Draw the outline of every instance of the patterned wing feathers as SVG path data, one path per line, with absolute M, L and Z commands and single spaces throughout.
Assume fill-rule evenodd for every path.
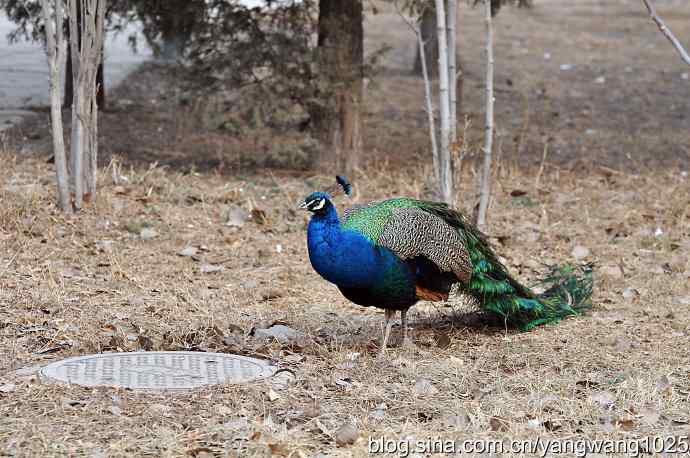
M 470 281 L 472 274 L 472 265 L 465 241 L 458 231 L 441 218 L 418 208 L 400 208 L 394 210 L 378 241 L 380 245 L 387 247 L 402 259 L 410 259 L 421 255 L 433 262 L 441 271 L 454 273 L 460 281 L 466 284 Z

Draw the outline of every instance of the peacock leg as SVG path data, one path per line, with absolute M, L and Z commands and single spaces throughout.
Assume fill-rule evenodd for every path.
M 386 352 L 387 343 L 390 333 L 392 325 L 392 321 L 395 315 L 395 310 L 391 310 L 385 309 L 385 326 L 383 338 L 380 353 L 383 354 Z
M 403 342 L 407 342 L 408 337 L 407 334 L 408 329 L 407 324 L 407 315 L 408 309 L 405 309 L 401 310 L 401 318 L 402 334 Z

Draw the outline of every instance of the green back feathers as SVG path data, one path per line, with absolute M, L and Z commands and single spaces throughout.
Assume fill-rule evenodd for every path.
M 386 225 L 392 216 L 395 209 L 408 208 L 413 208 L 418 206 L 415 199 L 401 198 L 377 202 L 373 202 L 367 205 L 353 208 L 346 212 L 346 218 L 342 228 L 352 230 L 360 233 L 373 242 L 377 243 L 383 232 Z

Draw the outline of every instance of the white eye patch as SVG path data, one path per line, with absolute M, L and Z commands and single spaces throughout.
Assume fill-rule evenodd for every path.
M 310 207 L 311 210 L 319 210 L 323 208 L 325 204 L 325 199 L 320 199 L 320 200 L 317 205 L 313 206 L 315 207 Z

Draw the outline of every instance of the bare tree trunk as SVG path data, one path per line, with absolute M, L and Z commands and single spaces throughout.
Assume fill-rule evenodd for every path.
M 447 16 L 448 50 L 449 89 L 450 107 L 450 144 L 454 147 L 457 140 L 457 79 L 456 48 L 456 41 L 457 37 L 456 33 L 457 15 L 457 0 L 447 0 L 448 7 Z
M 72 213 L 71 205 L 66 161 L 61 107 L 62 103 L 61 96 L 60 71 L 65 59 L 66 45 L 62 28 L 63 9 L 62 0 L 40 0 L 45 26 L 47 59 L 49 64 L 50 78 L 51 124 L 56 170 L 56 178 L 58 193 L 59 206 L 66 213 Z
M 328 106 L 320 108 L 316 118 L 322 130 L 327 131 L 330 142 L 330 154 L 336 169 L 351 174 L 357 166 L 362 147 L 361 110 L 363 83 L 363 10 L 361 0 L 320 0 L 319 7 L 318 42 L 320 57 L 320 72 L 326 79 L 333 94 L 332 101 Z
M 71 49 L 68 45 L 67 52 L 64 89 L 63 98 L 63 108 L 71 107 L 73 99 L 74 87 L 74 77 L 72 69 Z M 98 68 L 97 81 L 97 100 L 99 110 L 104 110 L 106 101 L 105 92 L 104 69 L 104 60 L 102 58 Z M 68 41 L 70 35 L 68 33 Z
M 477 221 L 477 226 L 481 229 L 485 228 L 488 206 L 490 197 L 492 158 L 492 150 L 494 126 L 494 94 L 493 90 L 494 70 L 492 19 L 491 3 L 490 0 L 485 0 L 486 42 L 487 65 L 486 80 L 486 109 L 485 132 L 484 160 L 480 188 L 480 200 Z
M 72 175 L 75 196 L 74 205 L 76 209 L 81 209 L 85 200 L 95 199 L 98 145 L 97 140 L 97 78 L 99 65 L 102 58 L 104 27 L 105 5 L 106 0 L 70 0 L 70 30 L 75 31 L 71 35 L 71 41 L 74 95 L 72 106 L 72 142 L 71 147 Z
M 437 35 L 439 46 L 439 87 L 440 109 L 440 139 L 439 162 L 440 169 L 439 173 L 440 179 L 440 188 L 442 200 L 450 205 L 454 203 L 453 177 L 452 170 L 452 160 L 450 152 L 450 112 L 448 50 L 448 45 L 446 29 L 447 27 L 444 0 L 435 0 L 436 11 L 437 15 Z

